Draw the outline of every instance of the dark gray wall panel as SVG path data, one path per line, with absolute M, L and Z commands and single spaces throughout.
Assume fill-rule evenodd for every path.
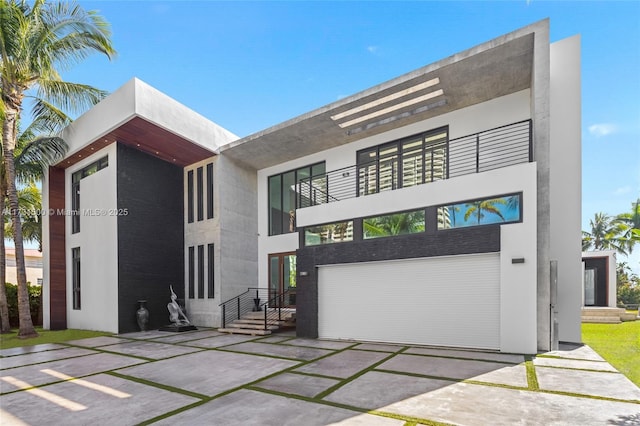
M 184 299 L 183 206 L 183 169 L 132 148 L 119 144 L 117 152 L 117 197 L 119 209 L 127 209 L 128 214 L 118 216 L 118 284 L 119 332 L 129 332 L 138 330 L 135 313 L 137 309 L 137 301 L 142 299 L 147 300 L 147 307 L 150 313 L 149 329 L 153 329 L 169 323 L 167 305 L 170 300 L 170 284 L 179 298 Z

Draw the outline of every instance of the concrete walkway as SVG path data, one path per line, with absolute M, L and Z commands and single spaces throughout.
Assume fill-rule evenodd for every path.
M 155 331 L 86 339 L 59 344 L 47 344 L 0 351 L 0 425 L 130 425 L 134 424 L 199 425 L 408 425 L 625 425 L 640 424 L 640 389 L 618 372 L 587 346 L 565 346 L 559 351 L 528 357 L 522 355 L 369 343 L 299 339 L 291 332 L 262 337 L 228 335 L 205 329 L 193 332 L 177 334 Z

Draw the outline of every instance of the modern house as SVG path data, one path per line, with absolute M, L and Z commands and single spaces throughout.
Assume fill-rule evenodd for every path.
M 543 20 L 252 135 L 240 139 L 135 78 L 76 121 L 63 133 L 71 148 L 67 157 L 48 172 L 43 199 L 51 215 L 45 219 L 45 328 L 90 328 L 117 332 L 134 331 L 137 300 L 146 300 L 151 314 L 150 327 L 166 324 L 170 284 L 185 303 L 189 316 L 196 325 L 221 327 L 226 302 L 255 286 L 263 301 L 275 295 L 285 306 L 296 309 L 298 336 L 478 348 L 525 353 L 550 349 L 557 340 L 579 342 L 582 287 L 580 215 L 581 173 L 580 40 L 577 36 L 549 44 L 549 20 Z

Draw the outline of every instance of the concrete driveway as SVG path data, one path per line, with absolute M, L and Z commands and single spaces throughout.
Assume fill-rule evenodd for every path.
M 432 425 L 445 424 L 468 425 L 640 425 L 640 389 L 618 372 L 587 346 L 563 346 L 560 351 L 530 356 L 385 344 L 299 339 L 291 332 L 262 337 L 221 334 L 211 328 L 187 333 L 153 331 L 87 339 L 58 344 L 48 344 L 0 351 L 0 425 L 130 425 L 134 424 L 201 425 Z

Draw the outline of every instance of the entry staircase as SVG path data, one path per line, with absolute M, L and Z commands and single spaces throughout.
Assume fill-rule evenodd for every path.
M 624 308 L 604 307 L 582 307 L 581 320 L 584 323 L 619 323 L 623 321 L 632 321 L 636 319 L 636 313 L 627 313 Z
M 222 327 L 217 331 L 233 334 L 241 334 L 257 336 L 267 335 L 284 328 L 295 328 L 296 314 L 295 308 L 287 307 L 284 302 L 289 299 L 289 290 L 279 294 L 270 294 L 267 289 L 253 288 L 248 288 L 247 291 L 221 304 L 222 316 Z

